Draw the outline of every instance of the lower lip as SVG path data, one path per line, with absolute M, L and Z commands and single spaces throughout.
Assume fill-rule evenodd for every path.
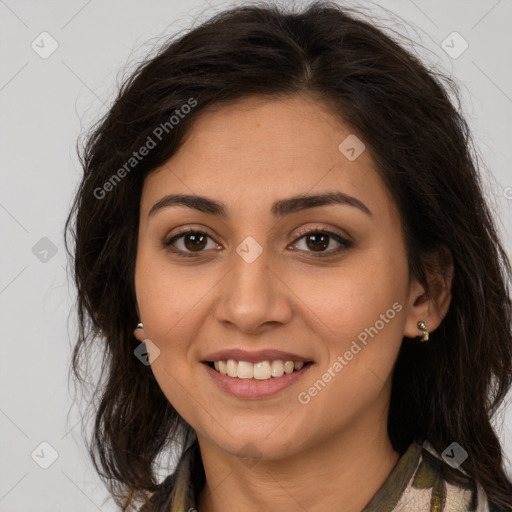
M 309 369 L 312 364 L 310 363 L 304 366 L 301 369 L 290 374 L 285 374 L 280 377 L 272 377 L 266 380 L 248 379 L 242 379 L 230 377 L 219 372 L 207 365 L 203 363 L 206 370 L 216 384 L 223 390 L 229 394 L 238 398 L 245 399 L 257 399 L 270 397 L 291 386 L 299 380 Z

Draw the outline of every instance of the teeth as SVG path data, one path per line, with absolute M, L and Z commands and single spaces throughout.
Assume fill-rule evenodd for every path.
M 269 362 L 267 361 L 262 361 L 264 362 L 260 362 L 253 365 L 254 370 L 253 371 L 254 375 L 253 375 L 255 379 L 262 380 L 266 380 L 271 378 L 271 367 Z
M 238 376 L 237 372 L 238 368 L 238 363 L 234 360 L 231 359 L 227 361 L 226 366 L 226 374 L 231 377 L 236 377 Z
M 238 378 L 243 379 L 249 379 L 253 378 L 254 374 L 253 366 L 251 363 L 243 361 L 238 362 L 237 373 Z
M 283 375 L 284 373 L 284 365 L 283 361 L 279 360 L 276 360 L 271 362 L 271 373 L 272 377 L 279 377 Z
M 294 371 L 298 371 L 304 366 L 304 362 L 276 360 L 270 361 L 262 361 L 254 364 L 246 361 L 238 361 L 231 359 L 225 361 L 223 360 L 214 362 L 215 369 L 222 374 L 235 378 L 244 379 L 268 380 L 273 377 L 280 377 L 284 374 L 290 374 Z
M 284 364 L 284 371 L 286 374 L 290 374 L 291 373 L 294 371 L 294 362 L 292 361 L 286 361 Z

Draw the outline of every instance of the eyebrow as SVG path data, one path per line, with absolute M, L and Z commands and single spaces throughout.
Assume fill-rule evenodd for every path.
M 338 191 L 330 191 L 325 193 L 313 195 L 298 195 L 285 199 L 279 200 L 273 203 L 271 209 L 272 214 L 276 217 L 283 217 L 304 210 L 321 206 L 336 204 L 347 205 L 357 208 L 372 218 L 372 212 L 363 202 L 356 198 Z M 174 206 L 183 206 L 197 210 L 201 212 L 214 215 L 225 218 L 229 217 L 227 208 L 223 203 L 204 196 L 181 194 L 171 194 L 161 198 L 158 202 L 153 205 L 148 214 L 148 219 L 159 211 L 167 207 Z

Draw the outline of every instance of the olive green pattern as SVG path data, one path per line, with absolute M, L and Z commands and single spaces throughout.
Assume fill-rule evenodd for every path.
M 388 477 L 370 501 L 361 512 L 474 512 L 487 511 L 485 493 L 481 495 L 479 503 L 477 489 L 474 483 L 461 471 L 452 467 L 436 454 L 431 453 L 432 447 L 427 443 L 420 444 L 414 441 L 401 456 Z M 151 503 L 139 509 L 139 512 L 169 512 L 171 508 L 169 499 L 173 483 L 173 475 L 169 475 L 160 486 L 158 491 L 152 496 Z M 191 508 L 195 510 L 195 503 L 191 500 L 186 506 L 184 512 Z M 197 488 L 195 495 L 198 496 Z
M 453 468 L 441 459 L 431 453 L 425 446 L 415 442 L 411 444 L 405 453 L 401 456 L 390 475 L 362 512 L 388 512 L 412 510 L 416 512 L 449 512 L 453 510 L 460 512 L 475 512 L 478 499 L 476 487 L 466 475 L 457 469 Z

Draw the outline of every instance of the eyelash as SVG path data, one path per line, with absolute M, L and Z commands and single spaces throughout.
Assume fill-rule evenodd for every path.
M 354 244 L 350 241 L 331 231 L 319 229 L 315 229 L 309 230 L 305 229 L 300 232 L 294 243 L 308 235 L 321 234 L 326 235 L 336 240 L 336 241 L 342 245 L 337 249 L 319 253 L 311 252 L 311 257 L 316 258 L 324 258 L 339 254 L 345 250 L 351 248 Z M 179 233 L 166 240 L 162 244 L 164 248 L 169 250 L 180 257 L 199 257 L 202 251 L 194 252 L 187 252 L 173 248 L 173 243 L 177 240 L 189 234 L 203 234 L 212 239 L 206 232 L 198 230 L 189 229 Z

